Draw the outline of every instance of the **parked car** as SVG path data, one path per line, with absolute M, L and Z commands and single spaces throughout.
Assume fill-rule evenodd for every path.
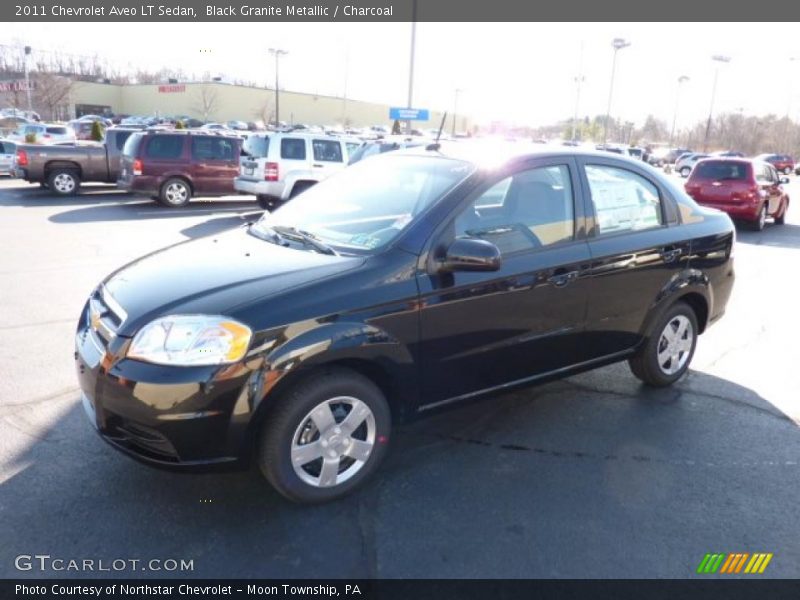
M 688 152 L 693 152 L 689 149 L 685 148 L 676 148 L 658 147 L 648 154 L 647 162 L 653 166 L 660 167 L 675 163 L 679 156 Z
M 29 182 L 47 185 L 54 194 L 64 196 L 76 194 L 83 182 L 114 183 L 119 176 L 121 155 L 125 142 L 136 130 L 113 127 L 107 129 L 104 143 L 97 145 L 60 145 L 44 146 L 24 144 L 17 145 L 16 176 Z
M 243 464 L 253 458 L 278 492 L 297 502 L 323 502 L 347 494 L 375 473 L 392 440 L 392 424 L 470 399 L 627 359 L 635 376 L 651 386 L 670 386 L 688 370 L 699 335 L 723 315 L 733 284 L 734 227 L 726 214 L 700 207 L 668 179 L 637 161 L 609 154 L 515 144 L 518 149 L 462 143 L 395 151 L 344 169 L 249 226 L 179 244 L 137 260 L 109 275 L 88 298 L 78 321 L 74 353 L 83 406 L 91 422 L 110 445 L 145 463 L 174 469 Z
M 186 206 L 193 196 L 220 196 L 234 193 L 233 182 L 238 170 L 242 138 L 195 130 L 170 130 L 137 132 L 130 136 L 123 149 L 118 187 L 131 192 L 150 196 L 169 207 Z
M 267 209 L 272 209 L 294 197 L 318 182 L 343 169 L 349 160 L 348 142 L 342 138 L 320 134 L 294 133 L 275 133 L 253 134 L 248 137 L 243 146 L 244 154 L 241 161 L 239 174 L 234 181 L 234 188 L 241 193 L 255 194 L 260 206 Z
M 8 136 L 9 139 L 20 142 L 27 142 L 29 136 L 35 136 L 35 143 L 47 145 L 58 144 L 74 144 L 76 140 L 75 132 L 68 126 L 59 124 L 27 123 L 22 125 L 13 133 Z
M 761 154 L 754 159 L 772 164 L 776 170 L 786 175 L 791 174 L 795 169 L 795 161 L 790 155 L 782 154 Z
M 70 128 L 74 131 L 76 139 L 81 141 L 92 140 L 92 132 L 94 125 L 94 121 L 73 121 L 69 123 Z M 106 126 L 101 123 L 101 131 L 105 131 Z
M 784 224 L 790 200 L 782 185 L 789 182 L 788 178 L 779 176 L 774 167 L 768 163 L 754 160 L 730 158 L 721 159 L 709 158 L 698 162 L 685 185 L 686 192 L 701 205 L 712 207 L 727 213 L 733 218 L 744 222 L 756 230 L 762 230 L 768 217 L 772 217 L 776 224 Z
M 15 141 L 0 139 L 0 175 L 12 176 L 15 174 L 16 146 Z
M 675 162 L 674 170 L 684 178 L 688 177 L 696 163 L 700 160 L 709 156 L 708 154 L 702 153 L 692 153 L 688 154 L 683 154 L 677 162 Z
M 420 146 L 430 142 L 430 140 L 399 136 L 391 136 L 380 140 L 364 142 L 351 149 L 350 154 L 349 164 L 353 164 L 368 157 L 378 155 L 400 149 Z
M 92 123 L 96 121 L 100 122 L 104 127 L 110 127 L 113 123 L 112 119 L 100 115 L 88 114 L 77 118 L 73 121 L 81 122 L 85 122 Z

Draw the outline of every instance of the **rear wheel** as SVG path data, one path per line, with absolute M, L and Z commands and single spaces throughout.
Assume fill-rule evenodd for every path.
M 766 225 L 767 213 L 767 206 L 766 201 L 759 211 L 757 220 L 753 221 L 749 223 L 750 228 L 755 231 L 762 231 Z
M 691 172 L 691 167 L 686 166 L 688 167 L 682 167 L 680 170 L 680 174 L 683 178 L 687 178 Z
M 189 185 L 185 180 L 178 178 L 173 178 L 168 180 L 162 185 L 159 196 L 159 199 L 162 204 L 169 207 L 181 207 L 186 205 L 190 201 L 192 193 Z
M 390 408 L 382 392 L 372 381 L 348 369 L 333 369 L 318 372 L 298 383 L 279 398 L 273 410 L 267 417 L 260 436 L 257 457 L 261 471 L 278 492 L 292 501 L 303 503 L 325 502 L 346 495 L 370 476 L 377 468 L 387 451 L 391 422 Z
M 290 194 L 290 198 L 293 198 L 314 185 L 314 182 L 299 182 L 294 185 Z
M 277 198 L 272 196 L 266 195 L 257 195 L 256 198 L 257 202 L 261 208 L 270 211 L 274 210 L 281 205 L 281 201 Z
M 653 329 L 653 333 L 645 342 L 638 354 L 629 360 L 629 365 L 634 375 L 646 384 L 656 387 L 662 387 L 670 385 L 682 377 L 688 368 L 695 350 L 698 331 L 697 318 L 692 308 L 684 302 L 677 302 L 666 312 Z
M 68 196 L 76 194 L 80 186 L 80 178 L 75 170 L 67 169 L 56 169 L 51 171 L 48 177 L 48 187 L 51 191 L 60 196 Z
M 784 168 L 783 172 L 785 175 L 789 175 L 793 172 L 792 171 L 791 167 L 788 166 Z

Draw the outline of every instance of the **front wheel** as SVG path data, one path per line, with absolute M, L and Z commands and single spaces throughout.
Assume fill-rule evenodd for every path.
M 785 224 L 785 219 L 786 213 L 788 209 L 788 202 L 785 202 L 779 215 L 774 216 L 774 224 L 781 225 Z
M 262 473 L 278 492 L 290 500 L 301 503 L 318 503 L 332 500 L 348 494 L 374 472 L 387 452 L 391 423 L 390 408 L 382 392 L 373 382 L 359 374 L 345 369 L 331 369 L 313 374 L 290 389 L 277 400 L 262 429 L 257 452 L 257 460 Z
M 656 387 L 666 387 L 681 378 L 688 368 L 694 353 L 699 330 L 696 316 L 692 308 L 684 302 L 677 302 L 666 312 L 653 329 L 653 334 L 648 337 L 638 354 L 629 360 L 629 365 L 634 375 L 646 384 Z
M 793 172 L 792 171 L 791 167 L 788 167 L 788 166 L 784 168 L 783 172 L 785 175 L 789 175 Z
M 688 178 L 688 177 L 691 172 L 691 167 L 682 167 L 680 171 L 680 175 L 684 178 Z

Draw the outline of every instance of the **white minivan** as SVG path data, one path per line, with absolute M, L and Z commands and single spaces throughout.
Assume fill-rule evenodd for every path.
M 360 141 L 346 139 L 322 134 L 266 132 L 250 135 L 243 144 L 243 154 L 240 160 L 240 174 L 234 181 L 234 188 L 241 193 L 255 194 L 260 205 L 266 209 L 273 209 L 316 183 L 345 168 L 348 163 L 350 153 L 358 147 Z

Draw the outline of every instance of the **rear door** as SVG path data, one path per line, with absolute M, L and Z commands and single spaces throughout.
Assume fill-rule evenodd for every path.
M 467 199 L 434 237 L 426 272 L 419 277 L 423 403 L 431 406 L 516 382 L 526 381 L 575 363 L 581 341 L 588 295 L 588 280 L 584 275 L 589 263 L 589 251 L 584 236 L 584 222 L 575 162 L 570 158 L 534 161 L 488 181 Z M 497 272 L 439 272 L 436 261 L 455 238 L 474 238 L 490 241 L 500 249 L 503 263 Z
M 322 180 L 345 167 L 346 163 L 344 159 L 345 153 L 342 146 L 342 142 L 338 140 L 312 139 L 311 141 L 313 157 L 312 170 L 316 179 Z
M 780 178 L 774 166 L 770 164 L 765 164 L 765 178 L 769 183 L 765 190 L 767 195 L 768 209 L 768 214 L 771 215 L 776 214 L 780 209 L 783 192 L 780 182 Z
M 224 195 L 233 193 L 233 181 L 238 171 L 239 141 L 233 138 L 218 136 L 201 136 L 191 136 L 191 155 L 195 189 L 196 194 Z
M 665 189 L 645 172 L 630 165 L 617 163 L 598 158 L 583 161 L 582 177 L 589 194 L 587 214 L 591 215 L 588 245 L 592 255 L 590 272 L 590 296 L 587 315 L 587 344 L 581 348 L 586 360 L 626 352 L 641 341 L 640 332 L 649 311 L 673 277 L 685 267 L 690 255 L 690 242 L 683 228 L 678 227 L 677 207 Z

